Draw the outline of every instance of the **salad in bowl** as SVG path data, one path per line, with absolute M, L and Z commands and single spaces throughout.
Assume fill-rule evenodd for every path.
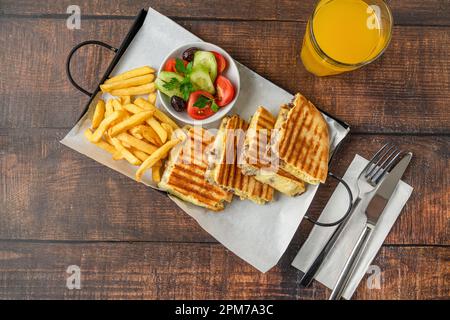
M 210 123 L 220 119 L 232 109 L 239 93 L 240 82 L 238 69 L 234 61 L 224 50 L 210 43 L 200 42 L 185 45 L 175 50 L 167 56 L 160 68 L 155 84 L 161 101 L 168 112 L 177 119 L 183 122 L 192 124 L 205 123 Z

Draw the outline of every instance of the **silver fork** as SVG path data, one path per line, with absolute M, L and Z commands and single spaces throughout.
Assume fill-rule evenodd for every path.
M 374 190 L 374 189 L 378 184 L 384 176 L 394 165 L 396 160 L 401 153 L 396 147 L 397 146 L 387 143 L 377 152 L 362 171 L 358 177 L 357 182 L 357 198 L 354 207 L 360 202 L 364 195 Z
M 300 285 L 307 286 L 311 283 L 329 252 L 332 250 L 336 242 L 346 225 L 354 210 L 365 196 L 367 194 L 374 190 L 375 188 L 384 176 L 393 166 L 396 160 L 401 153 L 394 145 L 388 143 L 378 150 L 365 167 L 360 173 L 357 179 L 356 199 L 352 206 L 350 214 L 347 217 L 336 229 L 324 247 L 303 276 L 300 282 Z

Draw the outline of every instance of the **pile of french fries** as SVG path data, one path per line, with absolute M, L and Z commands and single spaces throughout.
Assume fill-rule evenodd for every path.
M 107 80 L 100 87 L 103 93 L 107 92 L 116 97 L 105 101 L 101 99 L 97 102 L 92 120 L 92 126 L 84 132 L 88 140 L 104 150 L 112 154 L 114 161 L 123 159 L 134 165 L 139 166 L 136 175 L 136 180 L 140 182 L 145 170 L 152 169 L 152 181 L 160 182 L 162 162 L 167 156 L 170 150 L 183 139 L 172 133 L 179 128 L 177 124 L 165 114 L 155 107 L 156 95 L 154 69 L 146 66 L 122 73 Z M 142 95 L 148 95 L 146 100 Z

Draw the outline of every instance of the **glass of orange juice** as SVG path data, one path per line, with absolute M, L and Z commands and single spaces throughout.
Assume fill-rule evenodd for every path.
M 332 75 L 354 70 L 373 61 L 383 54 L 390 41 L 393 23 L 392 15 L 385 1 L 381 0 L 319 0 L 314 11 L 307 24 L 301 52 L 301 58 L 306 70 L 318 76 Z

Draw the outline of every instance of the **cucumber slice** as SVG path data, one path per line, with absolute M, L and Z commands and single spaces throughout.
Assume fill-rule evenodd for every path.
M 213 53 L 208 51 L 197 51 L 194 56 L 193 64 L 193 68 L 199 67 L 201 66 L 206 68 L 207 69 L 212 82 L 214 82 L 217 76 L 217 62 Z
M 173 96 L 177 96 L 183 98 L 183 96 L 179 88 L 177 88 L 169 90 L 164 87 L 164 85 L 167 83 L 162 80 L 158 78 L 155 80 L 155 84 L 156 88 L 164 94 L 168 96 L 169 98 Z
M 155 85 L 157 89 L 169 97 L 176 96 L 183 98 L 183 96 L 178 85 L 177 87 L 171 89 L 167 89 L 167 88 L 163 86 L 167 83 L 169 83 L 174 78 L 178 80 L 179 82 L 183 81 L 184 77 L 174 72 L 170 72 L 164 71 L 160 73 L 158 77 L 155 81 Z
M 203 90 L 208 92 L 214 95 L 215 93 L 215 88 L 213 83 L 208 72 L 208 69 L 202 66 L 196 66 L 198 67 L 194 67 L 190 76 L 190 80 L 196 89 Z
M 176 79 L 181 82 L 184 78 L 184 77 L 179 74 L 174 72 L 162 71 L 157 77 L 166 82 L 171 82 L 169 81 L 173 78 L 177 78 Z

